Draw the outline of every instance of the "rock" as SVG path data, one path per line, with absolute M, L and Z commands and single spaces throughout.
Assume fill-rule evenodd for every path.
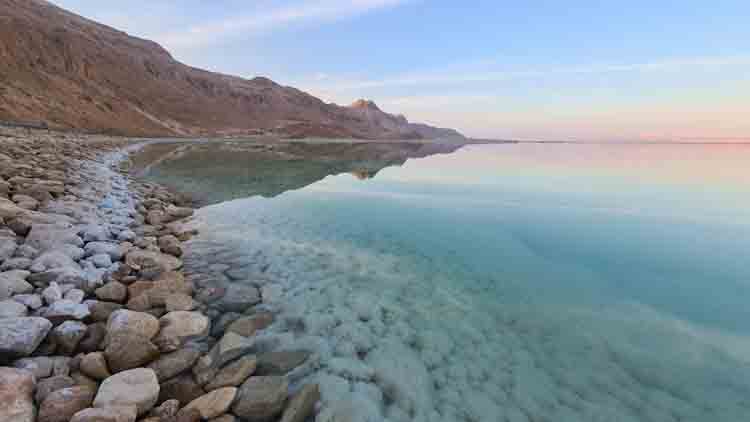
M 273 314 L 266 312 L 260 313 L 245 317 L 242 317 L 236 320 L 227 327 L 226 332 L 232 332 L 247 337 L 253 337 L 257 332 L 266 328 L 272 324 L 274 320 Z
M 227 333 L 222 338 L 211 350 L 210 353 L 201 358 L 193 369 L 194 374 L 197 376 L 210 370 L 214 372 L 219 370 L 223 365 L 243 355 L 247 354 L 254 344 L 253 339 L 243 337 L 233 333 Z
M 258 366 L 256 372 L 259 375 L 284 375 L 300 365 L 310 356 L 310 352 L 306 351 L 281 351 L 277 352 L 271 352 L 260 354 L 258 357 Z
M 86 301 L 85 303 L 89 308 L 91 315 L 92 320 L 98 322 L 105 322 L 110 318 L 111 314 L 118 310 L 122 309 L 123 306 L 120 304 L 110 302 L 106 302 L 91 300 L 93 301 Z
M 171 353 L 161 355 L 157 360 L 149 364 L 148 367 L 154 370 L 161 384 L 162 383 L 176 376 L 192 367 L 202 353 L 197 348 L 187 347 Z
M 27 258 L 19 257 L 4 260 L 0 260 L 3 263 L 0 266 L 0 271 L 26 270 L 30 268 L 32 264 L 32 260 Z
M 31 260 L 35 259 L 40 253 L 34 248 L 28 245 L 20 245 L 16 250 L 15 255 L 16 257 L 23 258 Z
M 209 383 L 205 385 L 205 390 L 210 391 L 225 387 L 235 387 L 239 386 L 251 375 L 255 372 L 257 365 L 256 357 L 252 355 L 240 357 L 237 361 L 228 364 L 220 369 Z
M 147 213 L 146 218 L 146 222 L 151 225 L 156 226 L 157 226 L 161 225 L 165 216 L 164 212 L 160 210 L 152 210 Z
M 63 227 L 51 224 L 34 224 L 25 240 L 26 244 L 42 252 L 54 249 L 61 245 L 69 244 L 79 247 L 83 246 L 83 240 L 77 235 L 77 230 L 71 227 Z
M 25 210 L 9 200 L 4 198 L 0 198 L 0 218 L 7 220 L 11 220 L 15 218 L 24 214 Z
M 144 294 L 132 298 L 127 302 L 126 307 L 130 310 L 140 312 L 145 312 L 152 309 L 153 305 L 152 305 L 148 295 Z
M 122 230 L 117 236 L 117 240 L 121 242 L 132 242 L 136 240 L 137 235 L 131 230 Z
M 165 307 L 168 312 L 179 311 L 191 311 L 197 308 L 198 303 L 194 301 L 191 297 L 182 293 L 175 293 L 168 296 L 165 301 Z
M 34 289 L 32 285 L 25 281 L 30 274 L 30 272 L 21 270 L 14 270 L 0 273 L 0 300 L 4 300 L 10 298 L 14 295 L 19 294 L 32 294 Z
M 80 372 L 74 372 L 69 375 L 75 380 L 76 385 L 82 386 L 86 386 L 90 388 L 94 391 L 97 391 L 99 387 L 99 383 L 95 380 L 87 376 Z
M 96 255 L 105 254 L 109 255 L 112 262 L 116 262 L 121 261 L 124 255 L 130 249 L 126 246 L 121 246 L 120 244 L 112 242 L 89 242 L 84 248 L 86 257 L 91 257 Z
M 52 373 L 54 360 L 45 356 L 38 356 L 40 357 L 24 358 L 14 361 L 13 366 L 18 369 L 23 369 L 32 372 L 37 380 L 50 377 Z
M 0 367 L 0 421 L 6 422 L 35 422 L 35 418 L 36 414 L 32 395 L 35 387 L 35 381 L 32 373 L 24 370 L 14 368 Z
M 174 420 L 176 422 L 197 422 L 201 421 L 200 412 L 196 409 L 181 409 L 178 413 Z
M 54 250 L 49 251 L 41 254 L 40 256 L 33 260 L 30 271 L 34 273 L 39 273 L 54 269 L 65 268 L 70 268 L 80 270 L 80 266 L 70 257 L 65 253 Z
M 58 345 L 57 352 L 61 354 L 68 355 L 72 354 L 76 349 L 79 343 L 83 338 L 87 330 L 87 326 L 79 321 L 66 321 L 52 330 L 52 340 Z
M 15 238 L 0 238 L 0 262 L 6 261 L 12 257 L 15 253 L 18 247 Z
M 210 320 L 202 314 L 197 312 L 175 311 L 162 316 L 159 321 L 161 326 L 161 329 L 155 341 L 157 344 L 170 343 L 177 339 L 178 344 L 183 344 L 188 341 L 193 340 L 198 340 L 204 338 L 208 335 L 210 328 Z
M 34 294 L 22 294 L 13 296 L 13 300 L 24 305 L 29 308 L 33 310 L 39 309 L 42 305 L 42 299 L 40 295 Z
M 154 281 L 149 289 L 147 283 L 142 283 L 142 287 L 145 291 L 140 295 L 147 295 L 149 303 L 155 307 L 161 307 L 166 305 L 166 300 L 171 294 L 180 293 L 187 295 L 191 295 L 193 290 L 192 284 L 186 282 L 183 275 L 178 272 L 168 272 L 161 275 L 158 280 Z M 134 296 L 131 292 L 131 297 Z
M 128 292 L 128 288 L 123 284 L 116 281 L 113 281 L 106 284 L 100 288 L 95 290 L 95 293 L 98 299 L 102 301 L 107 301 L 120 303 L 124 302 L 127 298 Z
M 226 412 L 232 404 L 237 394 L 237 388 L 233 387 L 225 387 L 213 391 L 194 400 L 187 405 L 185 409 L 197 409 L 203 419 L 209 419 L 220 415 Z
M 98 322 L 88 326 L 85 334 L 78 345 L 78 351 L 85 353 L 91 353 L 100 350 L 100 346 L 103 342 L 107 333 L 106 328 L 106 323 Z
M 14 300 L 9 299 L 0 301 L 0 319 L 7 318 L 12 318 L 23 317 L 27 316 L 28 310 L 26 306 Z
M 20 318 L 14 318 L 0 319 L 0 356 L 21 357 L 27 356 L 34 352 L 39 345 L 45 338 L 52 327 L 52 323 L 45 318 L 33 317 L 22 317 Z
M 235 416 L 231 414 L 226 414 L 209 420 L 208 422 L 237 422 L 237 420 Z
M 90 315 L 90 311 L 86 305 L 74 302 L 66 299 L 62 299 L 51 304 L 44 313 L 44 317 L 54 324 L 56 325 L 68 320 L 82 320 L 86 318 Z
M 69 375 L 70 373 L 71 358 L 64 356 L 56 356 L 52 358 L 53 364 L 53 368 L 52 372 L 53 376 L 62 375 Z
M 54 391 L 47 396 L 40 407 L 37 422 L 67 422 L 78 412 L 89 407 L 93 400 L 95 392 L 87 387 L 81 386 L 77 386 Z
M 101 242 L 109 240 L 110 236 L 109 230 L 102 226 L 98 225 L 90 225 L 84 228 L 78 233 L 83 237 L 83 241 L 87 243 L 92 242 L 99 241 Z
M 136 406 L 120 406 L 118 407 L 88 408 L 80 411 L 74 415 L 70 422 L 135 422 L 137 417 L 137 410 Z
M 249 422 L 264 422 L 269 421 L 278 416 L 281 412 L 287 399 L 288 391 L 288 382 L 285 377 L 272 376 L 268 377 L 252 377 L 245 381 L 240 388 L 236 399 L 232 409 L 232 413 Z
M 43 403 L 47 396 L 51 393 L 55 391 L 76 386 L 76 383 L 74 379 L 65 375 L 56 376 L 44 379 L 38 382 L 35 395 L 36 403 Z
M 12 200 L 16 203 L 18 207 L 28 210 L 36 210 L 39 206 L 40 200 L 36 199 L 31 196 L 21 194 L 17 194 L 13 196 Z M 44 198 L 44 200 L 48 200 L 52 198 Z
M 80 371 L 85 375 L 95 380 L 103 380 L 111 376 L 104 353 L 99 352 L 95 352 L 84 355 L 81 359 L 79 366 Z
M 156 375 L 152 369 L 138 368 L 116 374 L 106 379 L 101 385 L 94 401 L 94 407 L 99 408 L 103 408 L 115 406 L 136 406 L 138 415 L 143 415 L 149 411 L 156 403 L 160 392 L 160 387 Z
M 71 289 L 63 295 L 63 299 L 68 300 L 75 303 L 82 303 L 82 302 L 86 295 L 84 291 L 79 289 Z
M 113 264 L 111 258 L 108 254 L 97 254 L 89 258 L 90 262 L 97 268 L 109 268 Z
M 158 274 L 177 270 L 182 267 L 182 261 L 173 256 L 164 254 L 158 252 L 141 250 L 133 250 L 128 253 L 125 259 L 127 265 L 136 270 L 144 271 L 145 270 L 158 270 Z
M 320 394 L 318 384 L 308 384 L 303 387 L 292 399 L 286 407 L 281 418 L 281 422 L 304 422 L 313 415 L 316 403 L 320 400 Z
M 175 236 L 171 235 L 167 235 L 159 238 L 158 245 L 162 252 L 176 257 L 181 257 L 183 254 L 183 250 L 180 242 Z
M 213 304 L 212 306 L 224 312 L 245 312 L 253 306 L 261 302 L 260 292 L 253 286 L 242 284 L 234 283 L 228 285 L 226 288 L 226 292 L 223 297 Z
M 55 302 L 63 299 L 63 295 L 62 291 L 60 287 L 56 282 L 52 282 L 49 286 L 42 291 L 42 297 L 45 303 L 49 305 L 53 304 Z
M 181 403 L 189 403 L 195 399 L 205 394 L 207 392 L 188 374 L 183 374 L 162 383 L 159 395 L 159 402 L 163 402 L 172 399 L 177 400 Z
M 164 222 L 169 223 L 177 220 L 186 218 L 190 217 L 195 214 L 193 208 L 182 207 L 178 207 L 173 205 L 169 205 L 165 210 L 166 214 L 166 218 Z
M 118 310 L 111 314 L 107 322 L 108 338 L 122 332 L 132 331 L 149 340 L 154 338 L 160 330 L 160 321 L 152 315 L 146 313 L 127 310 Z
M 104 352 L 109 368 L 115 373 L 139 367 L 147 364 L 158 358 L 160 354 L 159 348 L 151 342 L 148 338 L 133 331 L 127 331 L 112 335 L 110 334 L 107 347 Z
M 35 284 L 39 286 L 46 285 L 55 282 L 59 284 L 70 284 L 77 287 L 86 288 L 88 283 L 87 273 L 81 270 L 69 267 L 62 267 L 53 269 L 40 273 L 36 273 L 29 276 L 27 280 L 31 283 Z
M 153 409 L 149 414 L 152 417 L 156 417 L 161 420 L 165 420 L 172 417 L 176 416 L 180 408 L 180 402 L 176 400 L 172 399 L 164 402 L 159 406 Z

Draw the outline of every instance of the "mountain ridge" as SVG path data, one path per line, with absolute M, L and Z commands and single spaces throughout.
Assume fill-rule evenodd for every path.
M 179 62 L 164 48 L 154 41 L 131 36 L 124 32 L 74 14 L 42 0 L 0 0 L 0 121 L 37 122 L 53 128 L 95 131 L 134 136 L 236 136 L 269 134 L 292 137 L 316 136 L 342 138 L 383 139 L 419 139 L 463 136 L 454 130 L 411 123 L 403 117 L 385 113 L 370 100 L 360 100 L 349 106 L 329 104 L 296 88 L 281 85 L 264 76 L 248 79 L 199 69 Z

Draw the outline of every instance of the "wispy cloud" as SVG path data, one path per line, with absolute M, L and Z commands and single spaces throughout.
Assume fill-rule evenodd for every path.
M 396 6 L 409 0 L 305 0 L 266 10 L 259 11 L 246 15 L 233 17 L 190 27 L 184 30 L 157 35 L 157 40 L 172 49 L 185 50 L 193 49 L 215 44 L 227 39 L 254 33 L 262 33 L 286 27 L 294 23 L 305 22 L 326 22 L 356 16 L 380 9 Z
M 592 64 L 564 67 L 557 67 L 517 70 L 488 70 L 478 71 L 468 68 L 464 69 L 453 68 L 449 71 L 434 71 L 416 72 L 389 78 L 371 79 L 350 79 L 345 81 L 339 80 L 330 89 L 342 91 L 404 86 L 435 85 L 453 85 L 470 83 L 510 81 L 514 80 L 565 76 L 628 73 L 671 72 L 702 68 L 706 69 L 730 66 L 750 65 L 750 56 L 733 56 L 725 57 L 700 57 L 676 58 L 628 64 Z

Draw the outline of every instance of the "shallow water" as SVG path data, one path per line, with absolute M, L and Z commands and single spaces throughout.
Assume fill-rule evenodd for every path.
M 741 421 L 750 418 L 750 224 L 750 171 L 750 146 L 704 145 L 559 145 L 522 144 L 468 146 L 454 153 L 407 161 L 402 167 L 387 167 L 365 181 L 348 174 L 335 175 L 270 199 L 255 196 L 201 208 L 202 233 L 191 245 L 191 254 L 234 267 L 233 280 L 262 286 L 265 305 L 281 313 L 277 323 L 259 339 L 259 348 L 307 349 L 317 353 L 313 362 L 293 375 L 295 382 L 319 381 L 325 407 L 318 420 L 395 421 Z M 220 243 L 232 253 L 210 253 Z

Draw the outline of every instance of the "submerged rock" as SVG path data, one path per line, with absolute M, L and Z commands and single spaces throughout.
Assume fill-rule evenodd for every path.
M 250 422 L 265 422 L 271 420 L 282 412 L 285 403 L 287 399 L 288 389 L 288 382 L 286 378 L 273 376 L 269 377 L 251 377 L 240 387 L 237 398 L 232 408 L 232 413 Z

